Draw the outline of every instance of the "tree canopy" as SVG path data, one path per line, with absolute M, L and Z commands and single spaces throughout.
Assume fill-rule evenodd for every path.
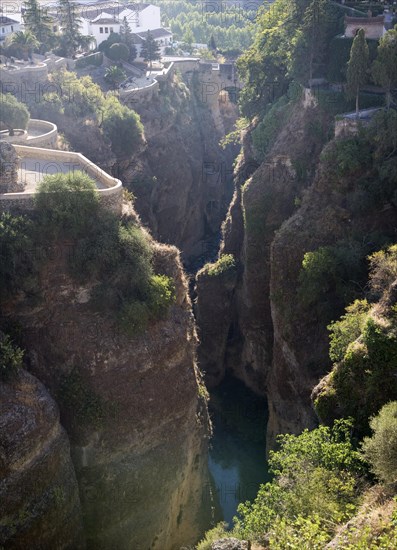
M 359 95 L 361 87 L 367 82 L 368 78 L 369 56 L 369 52 L 368 45 L 365 38 L 365 31 L 360 28 L 353 42 L 347 69 L 347 93 L 349 97 L 356 97 L 356 115 L 358 118 L 359 112 Z
M 15 129 L 26 129 L 30 116 L 26 106 L 20 102 L 11 94 L 0 94 L 0 122 L 6 126 L 12 136 Z

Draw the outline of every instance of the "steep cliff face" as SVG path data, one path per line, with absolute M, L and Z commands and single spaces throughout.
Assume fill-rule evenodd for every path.
M 251 130 L 247 134 L 237 176 L 237 188 L 224 227 L 224 239 L 220 252 L 234 254 L 241 273 L 229 295 L 229 303 L 225 306 L 218 280 L 214 278 L 212 291 L 197 278 L 198 310 L 203 311 L 201 300 L 210 296 L 214 303 L 205 320 L 199 322 L 201 341 L 199 354 L 208 379 L 220 379 L 225 368 L 230 369 L 256 391 L 267 394 L 269 406 L 268 440 L 271 447 L 278 432 L 301 432 L 306 427 L 313 427 L 317 419 L 310 400 L 311 391 L 329 367 L 327 325 L 342 314 L 345 306 L 356 298 L 362 297 L 367 279 L 366 256 L 387 242 L 392 242 L 395 223 L 393 149 L 387 133 L 388 123 L 379 119 L 377 126 L 356 137 L 341 137 L 332 140 L 324 147 L 330 120 L 306 91 L 301 101 L 297 102 L 288 119 L 279 132 L 264 162 L 255 170 L 252 164 L 250 140 Z M 209 333 L 206 324 L 220 325 L 221 330 Z M 221 353 L 211 354 L 215 345 Z M 238 184 L 246 179 L 240 191 Z
M 216 248 L 221 224 L 225 216 L 232 193 L 232 164 L 236 151 L 231 146 L 224 150 L 219 145 L 225 126 L 227 131 L 231 129 L 232 123 L 237 117 L 237 107 L 226 99 L 224 94 L 219 97 L 220 105 L 216 118 L 203 96 L 199 78 L 198 74 L 183 77 L 174 74 L 172 80 L 161 83 L 160 95 L 147 104 L 139 102 L 134 106 L 144 124 L 147 143 L 146 150 L 122 169 L 122 177 L 137 198 L 136 207 L 142 219 L 150 228 L 155 238 L 162 242 L 174 244 L 182 251 L 184 261 L 188 265 L 210 254 Z M 224 123 L 221 130 L 215 123 L 221 118 Z
M 72 249 L 69 243 L 61 243 L 55 255 L 42 267 L 40 288 L 41 300 L 33 307 L 21 296 L 3 311 L 4 319 L 19 324 L 23 347 L 27 350 L 30 370 L 43 382 L 60 405 L 62 422 L 71 441 L 71 452 L 78 482 L 88 548 L 144 549 L 148 548 L 169 549 L 192 543 L 199 538 L 206 521 L 201 508 L 204 503 L 208 508 L 206 466 L 206 442 L 208 434 L 208 420 L 205 400 L 200 396 L 199 375 L 195 361 L 196 334 L 187 288 L 177 249 L 153 243 L 155 271 L 173 278 L 176 289 L 176 301 L 166 318 L 151 323 L 145 332 L 130 337 L 121 331 L 113 315 L 96 309 L 91 294 L 94 284 L 78 285 L 68 274 L 68 259 Z
M 14 549 L 37 548 L 83 549 L 85 545 L 78 489 L 75 473 L 70 455 L 70 448 L 67 436 L 59 421 L 59 411 L 55 403 L 41 383 L 33 376 L 21 370 L 17 378 L 6 383 L 0 383 L 0 516 L 0 545 L 4 548 Z
M 218 333 L 216 337 L 224 342 L 216 345 L 225 351 L 217 360 L 217 365 L 204 360 L 201 364 L 209 379 L 214 371 L 221 372 L 228 367 L 256 392 L 264 394 L 268 391 L 267 381 L 273 360 L 273 328 L 270 298 L 271 249 L 275 233 L 284 221 L 295 211 L 303 191 L 310 183 L 321 148 L 321 140 L 312 128 L 312 121 L 317 120 L 318 130 L 322 136 L 327 122 L 326 118 L 311 100 L 304 97 L 293 106 L 288 122 L 278 134 L 265 160 L 260 163 L 255 159 L 251 138 L 252 128 L 248 129 L 243 142 L 243 149 L 236 169 L 236 190 L 223 229 L 223 239 L 220 254 L 233 254 L 238 262 L 240 274 L 238 278 L 227 309 L 229 314 L 223 317 L 226 324 L 227 345 L 223 334 Z M 207 355 L 207 347 L 215 344 L 202 333 L 199 320 L 201 341 L 199 353 L 200 358 Z M 198 280 L 198 309 L 208 293 Z M 215 326 L 220 320 L 210 312 L 208 321 Z M 211 292 L 215 295 L 220 291 L 215 289 Z M 213 286 L 219 282 L 214 278 Z

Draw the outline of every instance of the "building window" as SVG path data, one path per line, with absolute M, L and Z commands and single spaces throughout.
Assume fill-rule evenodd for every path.
M 11 32 L 15 31 L 14 30 L 14 28 L 12 25 L 11 27 Z
M 5 28 L 2 28 L 2 32 L 4 35 L 5 31 Z
M 113 27 L 110 27 L 110 33 L 113 33 Z
M 108 34 L 109 32 L 109 31 L 108 27 L 105 27 L 105 34 Z
M 100 34 L 103 34 L 103 27 L 100 27 L 99 30 Z

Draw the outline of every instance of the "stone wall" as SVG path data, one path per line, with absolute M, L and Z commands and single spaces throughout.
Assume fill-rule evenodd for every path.
M 28 65 L 12 69 L 0 67 L 0 75 L 1 91 L 4 93 L 10 92 L 15 94 L 24 84 L 30 87 L 28 88 L 33 88 L 38 84 L 46 82 L 48 74 L 48 69 L 47 65 L 43 63 L 40 63 L 36 65 Z
M 23 163 L 23 159 L 45 160 L 54 164 L 58 162 L 63 165 L 69 164 L 72 170 L 82 170 L 97 181 L 101 183 L 106 188 L 98 189 L 100 200 L 104 207 L 116 213 L 121 214 L 122 206 L 122 184 L 120 180 L 112 177 L 82 155 L 78 153 L 16 145 L 14 147 L 17 154 Z M 31 211 L 34 207 L 34 193 L 4 193 L 0 195 L 0 212 L 5 211 L 20 212 Z

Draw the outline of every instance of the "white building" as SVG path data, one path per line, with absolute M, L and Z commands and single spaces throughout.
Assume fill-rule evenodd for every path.
M 107 39 L 110 33 L 114 32 L 118 33 L 125 16 L 133 34 L 144 33 L 148 31 L 161 31 L 161 21 L 160 8 L 151 4 L 141 3 L 122 4 L 115 2 L 103 2 L 90 5 L 80 5 L 80 17 L 82 22 L 81 31 L 83 35 L 90 35 L 94 36 L 97 46 L 102 42 Z
M 4 16 L 0 16 L 0 41 L 2 41 L 8 36 L 14 32 L 19 31 L 20 29 L 20 23 L 17 21 L 8 17 Z
M 172 32 L 164 28 L 150 30 L 151 35 L 160 47 L 160 51 L 163 56 L 166 48 L 172 45 L 173 41 L 173 37 Z M 142 59 L 140 55 L 142 46 L 147 37 L 147 31 L 145 32 L 134 33 L 133 36 L 137 51 L 137 60 Z

